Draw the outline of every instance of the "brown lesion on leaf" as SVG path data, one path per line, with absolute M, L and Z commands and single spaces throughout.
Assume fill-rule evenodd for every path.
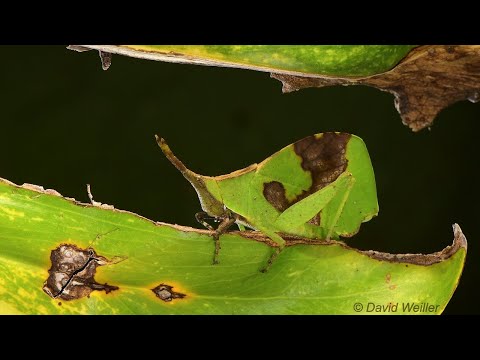
M 112 291 L 120 289 L 116 286 L 97 283 L 94 278 L 97 267 L 112 263 L 104 257 L 97 255 L 93 248 L 83 249 L 71 244 L 63 244 L 51 251 L 50 259 L 52 264 L 48 271 L 49 275 L 43 286 L 43 291 L 51 297 L 55 299 L 59 299 L 67 301 L 87 297 L 94 291 L 104 291 L 108 294 Z
M 279 211 L 283 212 L 289 207 L 330 184 L 336 180 L 346 169 L 348 164 L 346 157 L 346 147 L 351 135 L 344 133 L 327 132 L 316 136 L 310 136 L 298 141 L 293 145 L 295 153 L 301 158 L 301 165 L 302 169 L 310 173 L 312 179 L 312 183 L 309 189 L 305 190 L 291 201 L 287 200 L 285 188 L 279 181 L 272 181 L 264 184 L 263 194 L 266 200 Z M 318 214 L 308 222 L 316 225 L 320 225 L 320 214 Z
M 395 105 L 402 118 L 403 123 L 415 131 L 431 126 L 438 113 L 443 109 L 456 102 L 466 100 L 477 103 L 480 99 L 480 45 L 458 45 L 454 46 L 440 45 L 428 45 L 415 48 L 396 66 L 388 72 L 367 77 L 355 78 L 322 76 L 308 77 L 272 73 L 271 77 L 280 80 L 283 84 L 283 92 L 290 92 L 311 87 L 323 87 L 337 85 L 367 85 L 392 93 L 395 97 Z
M 385 283 L 388 285 L 388 289 L 390 290 L 394 290 L 398 287 L 397 286 L 396 284 L 391 284 L 392 278 L 391 274 L 389 273 L 387 273 L 385 277 Z
M 170 302 L 175 299 L 182 299 L 187 296 L 187 295 L 173 290 L 174 287 L 170 285 L 163 283 L 150 290 L 159 298 L 159 299 L 165 302 Z
M 360 250 L 350 247 L 341 241 L 329 240 L 314 240 L 288 234 L 278 233 L 286 242 L 285 247 L 300 245 L 317 246 L 340 246 L 346 249 L 356 251 L 373 259 L 380 261 L 385 261 L 395 263 L 404 263 L 406 268 L 410 266 L 407 264 L 426 266 L 445 261 L 455 254 L 460 250 L 467 251 L 467 240 L 458 224 L 453 224 L 454 236 L 454 240 L 452 245 L 448 246 L 441 251 L 430 254 L 393 254 L 380 252 L 369 250 Z M 156 226 L 165 226 L 186 233 L 194 233 L 209 236 L 213 235 L 215 231 L 205 230 L 179 225 L 153 221 L 134 213 L 122 210 L 112 209 L 102 211 L 110 211 L 118 213 L 127 214 L 143 220 Z M 232 236 L 239 236 L 246 239 L 259 242 L 271 247 L 278 247 L 279 245 L 262 233 L 258 231 L 250 231 L 232 231 L 228 233 Z M 56 192 L 50 193 L 41 187 L 37 186 L 33 189 L 25 185 L 17 185 L 5 179 L 0 178 L 0 182 L 20 189 L 21 188 L 36 192 L 42 195 L 55 196 L 62 196 Z M 70 198 L 62 198 L 75 205 L 85 207 L 93 206 L 90 204 L 82 203 Z M 118 258 L 118 262 L 125 258 Z M 109 264 L 115 263 L 109 260 Z

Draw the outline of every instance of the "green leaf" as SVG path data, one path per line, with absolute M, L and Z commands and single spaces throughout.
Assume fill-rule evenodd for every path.
M 114 45 L 91 45 L 77 46 L 68 46 L 75 51 L 98 50 L 102 61 L 102 65 L 105 70 L 110 66 L 112 54 L 118 54 L 132 57 L 169 62 L 231 67 L 270 72 L 272 77 L 283 82 L 283 92 L 290 92 L 311 87 L 323 87 L 337 85 L 368 85 L 392 93 L 395 97 L 395 106 L 401 116 L 403 123 L 415 131 L 431 126 L 438 113 L 453 103 L 467 99 L 474 103 L 480 101 L 480 45 L 425 45 L 416 47 L 408 45 L 321 45 L 273 46 L 267 45 L 245 46 L 212 46 Z
M 92 49 L 99 49 L 104 67 L 108 69 L 111 60 L 110 56 L 106 57 L 102 54 L 113 53 L 154 60 L 184 63 L 244 68 L 253 70 L 300 75 L 329 75 L 355 77 L 372 75 L 382 73 L 391 69 L 415 46 L 409 45 L 98 45 L 89 45 L 85 47 L 71 46 L 73 50 Z
M 113 209 L 105 205 L 87 205 L 63 198 L 57 193 L 30 185 L 20 187 L 0 179 L 0 313 L 45 314 L 344 314 L 365 313 L 373 306 L 391 306 L 379 310 L 383 313 L 442 313 L 459 281 L 466 255 L 466 241 L 459 227 L 455 225 L 455 240 L 453 245 L 438 253 L 427 255 L 393 255 L 355 250 L 339 242 L 319 242 L 291 237 L 287 238 L 287 247 L 266 275 L 258 271 L 269 256 L 272 243 L 259 232 L 235 232 L 222 236 L 222 249 L 219 266 L 210 265 L 213 246 L 211 232 L 153 222 L 134 214 Z M 53 250 L 62 244 L 74 244 L 80 249 L 92 248 L 98 265 L 95 276 L 97 289 L 106 283 L 119 288 L 107 294 L 103 291 L 92 291 L 90 295 L 73 300 L 53 299 L 42 290 L 49 275 L 48 270 L 53 269 L 50 258 Z M 82 279 L 77 279 L 70 284 L 78 283 Z M 174 296 L 170 302 L 162 301 Z

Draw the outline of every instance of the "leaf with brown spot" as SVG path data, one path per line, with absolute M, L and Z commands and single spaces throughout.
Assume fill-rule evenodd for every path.
M 359 251 L 337 241 L 318 241 L 286 235 L 287 248 L 266 274 L 257 270 L 263 266 L 275 244 L 262 233 L 252 231 L 234 232 L 223 235 L 220 265 L 211 266 L 212 232 L 155 222 L 125 211 L 83 204 L 37 187 L 19 187 L 0 178 L 0 314 L 45 314 L 357 314 L 377 313 L 368 309 L 369 303 L 388 309 L 388 303 L 395 312 L 382 312 L 388 314 L 439 314 L 445 309 L 459 281 L 467 251 L 467 242 L 458 225 L 454 226 L 454 243 L 436 254 L 389 254 L 372 251 Z M 107 294 L 102 291 L 93 291 L 89 296 L 62 302 L 47 295 L 43 290 L 45 280 L 49 275 L 51 251 L 66 243 L 75 244 L 81 253 L 90 247 L 95 249 L 95 258 L 113 259 L 108 266 L 96 267 L 95 281 L 100 284 L 113 284 L 120 289 Z M 119 262 L 112 261 L 116 256 L 125 260 Z M 390 283 L 385 282 L 386 274 L 390 274 Z M 158 295 L 152 291 L 160 285 Z M 88 259 L 89 253 L 82 257 Z
M 175 291 L 173 286 L 171 286 L 167 284 L 161 284 L 152 289 L 152 291 L 156 296 L 156 297 L 165 302 L 169 302 L 175 299 L 182 299 L 187 296 L 186 295 L 182 293 Z
M 234 67 L 271 73 L 271 77 L 280 80 L 283 84 L 283 92 L 291 92 L 305 88 L 341 85 L 368 85 L 392 93 L 395 97 L 395 105 L 402 119 L 403 123 L 415 131 L 431 126 L 438 113 L 443 109 L 459 101 L 468 100 L 474 103 L 480 101 L 480 45 L 426 45 L 417 47 L 405 45 L 299 45 L 277 46 L 262 45 L 238 46 L 189 46 L 173 45 L 169 46 L 149 45 L 85 45 L 68 47 L 73 50 L 84 51 L 89 49 L 151 60 L 204 65 Z
M 119 287 L 106 284 L 100 284 L 95 281 L 94 277 L 98 266 L 102 266 L 111 263 L 106 258 L 97 255 L 93 248 L 81 249 L 72 244 L 62 244 L 52 251 L 50 256 L 51 264 L 48 277 L 44 284 L 43 289 L 46 294 L 55 299 L 70 300 L 79 299 L 90 296 L 93 291 L 105 291 L 107 294 L 115 290 Z
M 321 87 L 337 85 L 368 85 L 392 93 L 395 97 L 395 106 L 401 116 L 403 123 L 416 132 L 430 126 L 439 112 L 450 105 L 463 100 L 468 100 L 474 103 L 480 101 L 480 45 L 460 45 L 454 46 L 432 45 L 415 48 L 396 66 L 391 70 L 384 73 L 362 78 L 330 77 L 303 77 L 272 73 L 272 77 L 279 80 L 283 83 L 283 92 L 290 92 L 311 87 Z

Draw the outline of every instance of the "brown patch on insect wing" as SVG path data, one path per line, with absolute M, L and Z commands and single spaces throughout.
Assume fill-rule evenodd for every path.
M 43 291 L 51 297 L 55 299 L 59 299 L 67 301 L 87 297 L 94 291 L 105 291 L 107 294 L 112 291 L 120 289 L 116 286 L 97 283 L 94 278 L 96 272 L 96 268 L 110 263 L 107 259 L 96 254 L 94 250 L 90 248 L 84 250 L 74 245 L 66 244 L 62 244 L 51 252 L 50 258 L 52 263 L 51 267 L 48 271 L 49 275 L 43 286 Z
M 187 296 L 185 294 L 173 291 L 173 286 L 168 285 L 163 283 L 159 285 L 152 289 L 151 289 L 156 296 L 157 297 L 161 300 L 165 302 L 170 302 L 174 299 L 181 299 Z
M 273 182 L 264 183 L 263 195 L 268 202 L 279 211 L 282 212 L 286 210 L 290 205 L 286 197 L 286 192 L 284 186 L 280 182 L 276 181 L 271 181 Z
M 347 168 L 348 162 L 345 156 L 346 152 L 346 146 L 351 136 L 350 134 L 329 132 L 329 133 L 320 134 L 320 136 L 310 136 L 299 141 L 294 144 L 294 151 L 302 160 L 301 166 L 306 171 L 310 171 L 312 178 L 312 184 L 310 188 L 297 197 L 296 202 L 334 182 Z
M 292 205 L 312 194 L 333 182 L 347 169 L 348 161 L 345 156 L 346 152 L 346 146 L 351 136 L 350 134 L 330 132 L 304 138 L 294 144 L 294 151 L 300 157 L 302 161 L 301 165 L 304 170 L 311 173 L 312 181 L 312 185 L 291 201 L 287 201 L 285 188 L 280 182 L 276 181 L 269 182 L 264 184 L 263 194 L 267 201 L 279 211 L 282 212 Z M 316 225 L 319 224 L 320 214 L 319 215 L 315 217 L 309 222 Z

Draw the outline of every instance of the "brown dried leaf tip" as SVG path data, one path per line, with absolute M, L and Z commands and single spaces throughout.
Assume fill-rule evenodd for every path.
M 388 72 L 364 78 L 348 78 L 325 76 L 296 76 L 280 74 L 270 74 L 274 78 L 280 80 L 283 84 L 283 92 L 290 92 L 310 87 L 321 87 L 337 85 L 367 85 L 392 93 L 395 97 L 395 105 L 405 125 L 409 126 L 414 131 L 418 131 L 431 125 L 439 112 L 453 103 L 464 100 L 475 102 L 480 101 L 480 45 L 460 45 L 456 46 L 438 45 L 429 45 L 415 48 L 396 66 Z
M 94 276 L 96 272 L 96 268 L 110 263 L 107 259 L 96 254 L 94 250 L 90 248 L 84 250 L 74 245 L 66 244 L 62 244 L 51 252 L 50 258 L 52 265 L 49 271 L 49 278 L 44 282 L 43 291 L 51 297 L 55 299 L 61 299 L 66 301 L 88 297 L 93 290 L 109 292 L 120 289 L 118 287 L 106 284 L 100 284 L 95 281 Z
M 165 302 L 169 302 L 173 300 L 174 299 L 180 299 L 186 297 L 186 294 L 184 294 L 177 292 L 173 291 L 173 286 L 168 285 L 163 283 L 152 289 L 152 290 L 156 296 L 160 299 Z
M 99 51 L 99 55 L 101 60 L 102 65 L 102 69 L 106 71 L 107 70 L 108 70 L 111 65 L 112 58 L 112 54 L 107 52 Z

